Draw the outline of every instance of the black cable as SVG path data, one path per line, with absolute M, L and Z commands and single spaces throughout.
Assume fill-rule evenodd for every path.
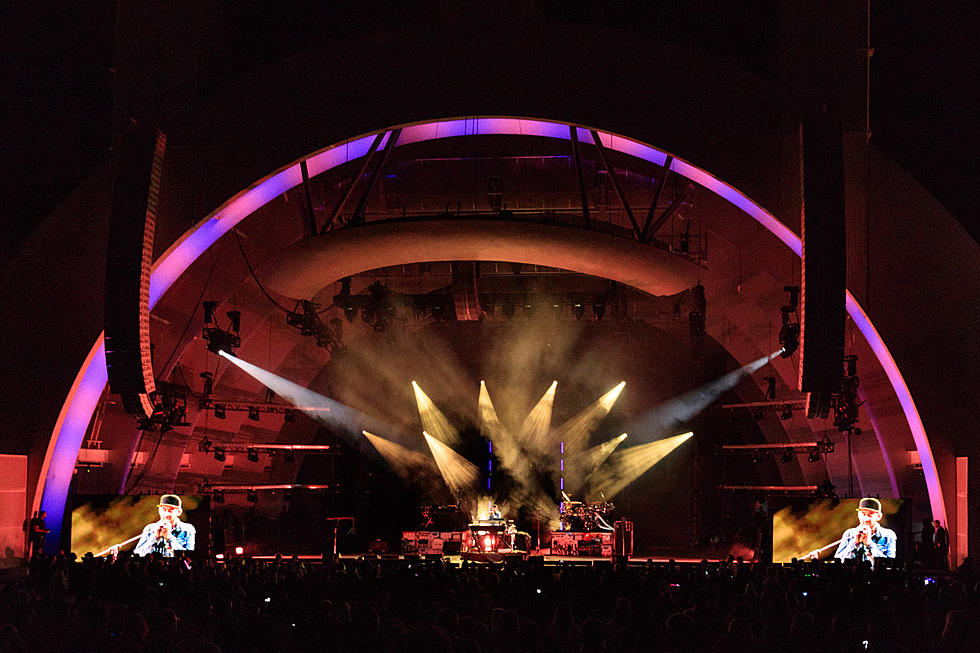
M 279 303 L 276 299 L 272 297 L 259 280 L 255 272 L 248 259 L 236 229 L 232 228 L 235 238 L 244 261 L 251 275 L 262 292 L 269 300 L 271 302 L 282 311 L 287 314 L 291 312 Z

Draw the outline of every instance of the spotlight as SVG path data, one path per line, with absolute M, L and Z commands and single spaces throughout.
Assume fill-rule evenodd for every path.
M 256 449 L 251 448 L 247 449 L 247 453 L 246 457 L 248 461 L 256 463 L 259 462 L 259 455 Z
M 258 501 L 257 493 L 253 490 L 246 493 L 246 500 L 251 503 L 257 503 Z
M 241 312 L 236 310 L 225 313 L 231 322 L 230 330 L 235 333 L 238 333 L 240 330 L 241 318 Z
M 583 305 L 580 303 L 575 303 L 572 307 L 572 312 L 576 320 L 580 320 L 583 318 L 585 310 Z
M 830 498 L 837 498 L 836 490 L 834 485 L 828 480 L 818 486 L 818 496 Z
M 529 303 L 523 306 L 523 311 L 524 315 L 527 319 L 531 319 L 535 312 L 535 306 Z
M 214 447 L 213 452 L 214 459 L 219 462 L 226 462 L 226 452 L 224 447 Z
M 215 310 L 218 304 L 218 301 L 203 301 L 204 317 L 204 324 L 212 324 L 215 320 Z
M 819 451 L 812 451 L 808 456 L 808 462 L 819 462 L 821 459 L 821 455 Z
M 775 400 L 775 384 L 776 382 L 775 377 L 766 377 L 762 380 L 765 382 L 766 386 L 765 398 L 767 401 L 771 401 Z
M 793 416 L 793 411 L 789 408 L 784 408 L 780 415 L 780 420 L 790 420 Z
M 604 301 L 600 302 L 598 300 L 594 302 L 592 307 L 594 316 L 597 321 L 601 320 L 604 316 L 606 309 L 606 305 Z
M 291 410 L 292 409 L 288 409 L 284 411 L 283 416 L 284 422 L 289 423 L 295 423 L 295 411 Z
M 226 409 L 224 404 L 215 404 L 213 408 L 214 408 L 214 414 L 215 418 L 220 419 L 226 419 Z
M 208 400 L 213 392 L 213 373 L 206 371 L 200 373 L 199 376 L 204 380 L 203 397 L 203 401 Z
M 782 348 L 780 356 L 784 358 L 788 358 L 797 350 L 799 345 L 800 324 L 785 323 L 780 331 L 779 338 L 779 343 Z
M 791 311 L 796 311 L 799 305 L 800 291 L 801 291 L 800 286 L 784 286 L 784 291 L 788 293 L 789 297 L 788 305 Z
M 208 438 L 205 436 L 199 444 L 199 451 L 206 453 L 210 452 L 212 444 Z
M 357 308 L 353 306 L 345 306 L 343 309 L 344 315 L 349 323 L 354 323 L 357 318 Z
M 798 349 L 801 330 L 798 317 L 794 320 L 791 314 L 796 314 L 798 309 L 800 290 L 799 286 L 787 286 L 783 288 L 789 295 L 789 303 L 781 307 L 782 323 L 782 327 L 779 334 L 779 342 L 782 348 L 780 355 L 784 358 L 788 358 Z
M 259 416 L 259 411 L 257 407 L 251 406 L 248 410 L 248 419 L 255 421 L 259 421 L 260 417 Z
M 235 549 L 235 554 L 240 556 L 244 554 L 244 548 L 241 546 L 237 546 Z
M 207 350 L 215 354 L 223 352 L 230 353 L 242 343 L 239 335 L 225 331 L 216 326 L 214 327 L 205 327 L 202 334 L 205 341 Z

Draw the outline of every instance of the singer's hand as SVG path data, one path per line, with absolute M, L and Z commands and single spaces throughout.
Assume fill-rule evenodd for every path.
M 166 524 L 161 524 L 156 531 L 156 538 L 161 539 L 169 539 L 171 534 L 170 528 Z
M 857 541 L 862 544 L 869 545 L 871 540 L 871 528 L 864 526 L 860 526 L 858 532 Z

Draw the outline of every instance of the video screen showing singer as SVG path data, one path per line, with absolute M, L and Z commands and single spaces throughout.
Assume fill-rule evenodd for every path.
M 895 558 L 897 537 L 894 531 L 879 525 L 883 515 L 880 500 L 873 498 L 862 498 L 857 510 L 859 522 L 858 526 L 846 530 L 843 534 L 834 557 L 842 560 L 853 559 L 864 560 L 873 562 L 875 558 Z
M 172 494 L 167 494 L 162 496 L 157 507 L 160 520 L 146 525 L 134 550 L 134 554 L 144 557 L 152 553 L 157 553 L 164 557 L 173 557 L 176 551 L 193 551 L 195 547 L 196 530 L 190 523 L 182 522 L 179 518 L 183 511 L 180 497 Z

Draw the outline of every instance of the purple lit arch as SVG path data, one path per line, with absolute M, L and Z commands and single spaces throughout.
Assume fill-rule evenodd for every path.
M 103 337 L 101 333 L 78 373 L 56 421 L 43 461 L 32 510 L 47 510 L 55 535 L 49 540 L 56 544 L 74 467 L 83 438 L 107 382 Z M 239 222 L 271 200 L 302 182 L 301 161 L 297 160 L 242 191 L 182 235 L 154 264 L 150 284 L 150 309 L 199 256 Z M 922 422 L 906 383 L 891 354 L 866 314 L 849 290 L 846 300 L 848 314 L 868 342 L 885 372 L 902 408 L 921 460 L 933 517 L 946 522 L 946 510 L 934 457 Z M 449 137 L 485 135 L 534 136 L 570 140 L 568 123 L 534 119 L 499 117 L 460 118 L 404 125 L 397 146 Z M 670 170 L 708 189 L 749 215 L 799 256 L 803 247 L 800 238 L 771 214 L 737 190 L 694 165 L 673 156 Z M 392 130 L 383 130 L 325 148 L 305 158 L 310 177 L 364 156 L 378 133 L 384 133 L 385 142 Z M 668 153 L 619 135 L 597 131 L 604 147 L 662 166 L 666 162 Z M 589 128 L 577 127 L 579 141 L 592 142 Z M 894 487 L 894 473 L 886 457 L 886 463 Z

